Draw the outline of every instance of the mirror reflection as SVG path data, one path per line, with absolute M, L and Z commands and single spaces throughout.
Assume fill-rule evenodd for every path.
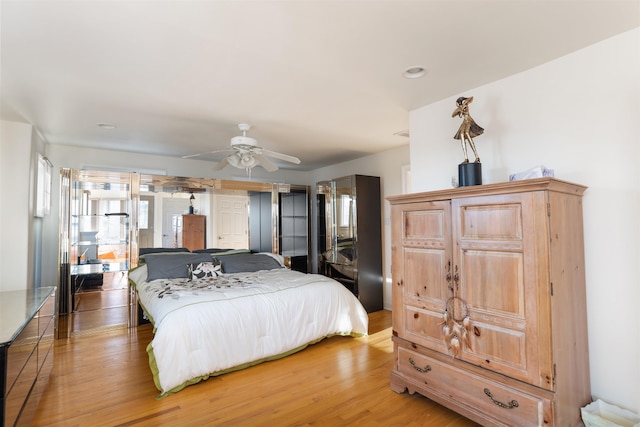
M 61 203 L 64 227 L 61 231 L 60 310 L 60 336 L 65 337 L 83 331 L 101 327 L 136 326 L 138 318 L 135 296 L 128 284 L 127 271 L 137 266 L 140 254 L 161 248 L 185 248 L 191 251 L 203 249 L 246 249 L 256 252 L 271 252 L 283 254 L 293 268 L 305 272 L 310 271 L 309 246 L 309 190 L 307 186 L 127 173 L 62 169 L 61 174 Z
M 146 175 L 142 175 L 140 183 L 140 207 L 138 217 L 138 240 L 141 250 L 145 248 L 185 248 L 192 250 L 211 248 L 250 249 L 250 211 L 261 216 L 265 215 L 269 224 L 272 218 L 271 207 L 272 194 L 284 188 L 271 184 Z M 268 212 L 263 212 L 257 207 L 251 208 L 251 198 L 257 194 L 265 194 L 269 201 Z M 262 244 L 260 249 L 270 251 L 277 250 L 271 245 L 273 239 L 269 239 L 269 248 Z
M 340 282 L 357 296 L 368 311 L 375 311 L 382 308 L 382 286 L 381 219 L 378 214 L 381 210 L 380 185 L 380 178 L 375 176 L 352 175 L 317 183 L 316 193 L 318 210 L 318 271 L 323 274 Z
M 352 175 L 330 181 L 318 182 L 317 194 L 325 215 L 322 222 L 324 240 L 321 242 L 319 266 L 322 273 L 339 281 L 352 290 L 356 287 L 354 283 L 357 272 L 357 257 L 355 251 L 354 241 L 356 236 L 355 223 L 356 206 L 355 199 L 355 190 Z

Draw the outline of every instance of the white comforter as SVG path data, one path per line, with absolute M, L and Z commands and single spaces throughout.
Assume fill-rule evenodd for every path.
M 281 269 L 248 273 L 227 274 L 214 279 L 201 279 L 190 281 L 186 279 L 160 279 L 146 282 L 146 267 L 142 266 L 129 273 L 129 278 L 135 285 L 140 303 L 155 325 L 155 336 L 147 348 L 156 385 L 164 396 L 208 377 L 287 355 L 328 336 L 335 335 L 363 336 L 368 332 L 368 316 L 360 302 L 341 284 L 324 276 Z

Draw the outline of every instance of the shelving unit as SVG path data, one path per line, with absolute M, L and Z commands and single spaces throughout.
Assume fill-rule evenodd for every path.
M 310 187 L 301 185 L 288 185 L 287 190 L 276 194 L 261 192 L 253 192 L 249 194 L 249 209 L 250 213 L 249 234 L 250 249 L 254 252 L 271 252 L 277 247 L 277 252 L 290 262 L 290 269 L 306 273 L 311 271 L 310 258 L 310 228 L 309 213 Z
M 292 188 L 289 193 L 280 193 L 279 205 L 280 207 L 280 236 L 279 234 L 281 255 L 291 260 L 291 268 L 298 271 L 309 272 L 309 236 L 310 232 L 309 227 L 309 204 L 308 187 L 302 188 Z
M 119 271 L 126 271 L 129 267 L 129 214 L 125 212 L 108 212 L 101 215 L 97 214 L 87 215 L 71 215 L 71 272 L 75 295 L 84 288 L 94 288 L 102 285 L 102 274 L 106 272 Z M 74 308 L 78 299 L 74 298 Z
M 113 268 L 108 264 L 127 264 L 128 259 L 129 229 L 129 214 L 125 212 L 108 212 L 101 215 L 97 214 L 89 215 L 72 215 L 71 232 L 71 238 L 72 254 L 76 257 L 76 265 L 93 264 L 101 264 L 108 269 Z

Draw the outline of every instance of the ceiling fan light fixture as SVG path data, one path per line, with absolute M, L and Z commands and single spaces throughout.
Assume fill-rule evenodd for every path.
M 241 156 L 240 160 L 240 164 L 245 168 L 250 168 L 254 167 L 257 163 L 256 159 L 249 153 L 245 153 Z

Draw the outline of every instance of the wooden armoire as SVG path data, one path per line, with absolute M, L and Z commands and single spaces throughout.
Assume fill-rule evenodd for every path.
M 182 217 L 182 246 L 192 251 L 200 249 L 205 249 L 206 245 L 206 215 L 188 214 L 184 214 Z
M 551 178 L 535 179 L 389 197 L 392 209 L 393 336 L 395 360 L 391 376 L 391 388 L 397 392 L 419 393 L 483 425 L 499 426 L 574 426 L 581 422 L 580 408 L 591 401 L 587 333 L 582 198 L 586 187 Z

